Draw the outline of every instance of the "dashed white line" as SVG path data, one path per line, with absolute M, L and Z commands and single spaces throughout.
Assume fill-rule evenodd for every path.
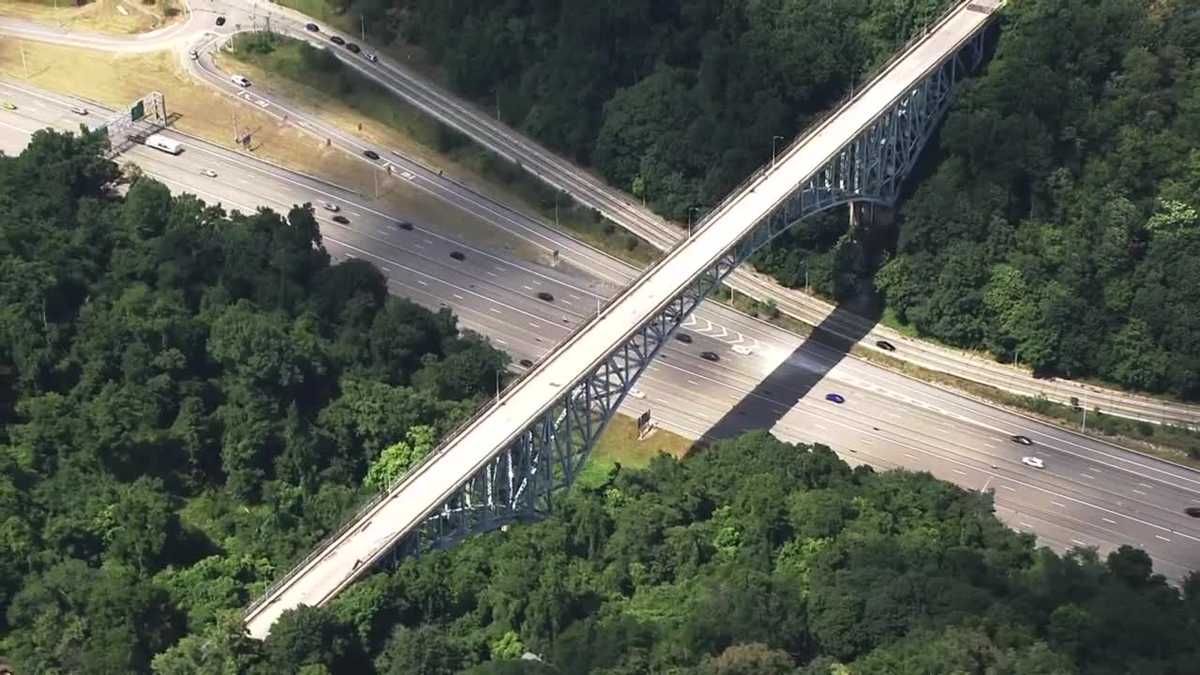
M 417 282 L 419 284 L 423 286 L 427 286 L 429 285 L 426 281 L 418 279 Z
M 1071 539 L 1071 542 L 1076 544 L 1080 546 L 1086 547 L 1089 546 L 1086 542 L 1081 541 L 1077 539 Z
M 1066 508 L 1064 504 L 1061 503 L 1056 501 L 1051 501 L 1051 504 L 1057 507 L 1062 508 Z
M 451 295 L 456 299 L 459 300 L 464 300 L 463 296 L 459 294 L 455 293 Z
M 1156 534 L 1155 537 L 1160 540 L 1170 543 L 1171 541 L 1172 540 L 1161 535 Z
M 1116 521 L 1113 520 L 1106 517 L 1102 517 L 1102 521 L 1106 522 L 1106 523 L 1115 525 Z
M 1144 496 L 1146 495 L 1146 493 L 1140 490 L 1134 489 L 1132 491 L 1136 494 Z
M 499 339 L 495 339 L 495 342 L 500 345 L 507 345 L 507 342 L 503 340 Z
M 1143 482 L 1139 482 L 1138 485 L 1145 488 L 1151 488 L 1154 487 L 1150 485 Z
M 535 328 L 535 329 L 540 327 L 539 324 L 537 324 L 533 322 L 529 322 L 528 325 L 533 328 Z
M 1026 528 L 1033 529 L 1034 526 L 1026 522 L 1020 520 L 1019 525 Z
M 998 486 L 1009 491 L 1014 491 L 1015 493 L 1015 488 L 1012 487 L 1008 485 L 1002 485 Z
M 494 273 L 495 272 L 487 271 L 485 269 L 485 273 L 490 276 L 494 278 L 496 278 L 499 276 Z
M 1082 473 L 1081 471 L 1080 476 L 1081 476 L 1090 480 L 1095 480 L 1095 476 L 1093 476 L 1087 473 Z
M 531 287 L 527 285 L 523 285 L 522 288 L 526 290 L 532 291 L 533 290 L 532 287 Z
M 963 471 L 959 469 L 956 468 L 952 470 L 957 474 L 966 476 L 966 472 Z
M 501 314 L 502 312 L 497 308 L 493 307 L 489 309 L 491 310 L 490 311 L 497 314 Z

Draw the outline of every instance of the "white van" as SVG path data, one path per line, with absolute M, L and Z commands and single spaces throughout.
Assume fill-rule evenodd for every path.
M 157 134 L 151 134 L 145 138 L 144 143 L 147 147 L 152 147 L 173 155 L 179 155 L 182 151 L 182 144 Z
M 238 85 L 242 87 L 248 87 L 252 84 L 245 76 L 235 74 L 230 77 L 231 82 Z

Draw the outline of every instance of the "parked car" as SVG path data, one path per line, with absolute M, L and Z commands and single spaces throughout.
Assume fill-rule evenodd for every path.
M 845 398 L 841 395 L 836 393 L 829 393 L 825 395 L 825 400 L 838 404 L 842 404 L 845 402 Z

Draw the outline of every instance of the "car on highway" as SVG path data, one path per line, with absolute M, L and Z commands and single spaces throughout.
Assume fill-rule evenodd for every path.
M 330 36 L 330 41 L 339 46 L 345 44 L 345 40 L 339 36 L 335 35 Z
M 205 168 L 201 172 L 201 174 L 207 177 L 212 178 L 216 178 L 219 176 L 215 170 Z
M 223 16 L 217 16 L 215 22 L 217 26 L 222 26 L 225 24 L 226 20 L 227 19 Z
M 377 55 L 373 53 L 368 53 L 370 54 L 366 54 L 366 56 L 367 60 L 373 63 L 377 63 L 378 61 L 378 57 Z
M 367 149 L 369 150 L 364 150 L 362 154 L 366 157 L 372 160 L 379 160 L 380 156 L 376 151 Z
M 192 60 L 198 60 L 199 58 L 199 54 L 197 50 L 193 49 L 189 51 L 189 55 Z
M 629 395 L 634 398 L 640 400 L 645 399 L 645 393 L 638 389 L 635 388 L 630 390 Z
M 340 207 L 338 205 L 325 201 L 320 202 L 320 204 L 325 210 L 332 212 L 336 212 L 340 211 Z
M 462 261 L 465 259 L 465 255 L 460 251 L 453 251 L 448 255 L 455 260 Z
M 336 215 L 331 218 L 333 221 L 343 225 L 349 224 L 349 220 L 344 216 L 340 215 Z
M 311 32 L 320 32 L 320 29 L 318 25 L 310 22 L 305 24 L 305 29 Z
M 244 88 L 252 85 L 249 79 L 239 74 L 235 74 L 230 77 L 231 82 L 240 86 Z
M 88 109 L 84 107 L 80 106 L 71 106 L 70 108 L 71 112 L 81 116 L 88 116 Z
M 842 404 L 845 402 L 845 398 L 841 395 L 836 393 L 829 393 L 824 396 L 825 400 L 838 404 Z
M 357 44 L 353 43 L 347 43 L 345 46 L 346 49 L 353 53 L 357 54 L 361 52 L 361 48 Z
M 1030 467 L 1040 469 L 1045 469 L 1045 462 L 1040 458 L 1032 456 L 1023 456 L 1020 461 L 1024 464 Z
M 1185 514 L 1191 517 L 1200 518 L 1200 507 L 1192 506 L 1184 509 Z
M 529 368 L 533 366 L 533 362 L 529 359 L 520 359 L 519 364 L 523 367 Z
M 719 355 L 714 352 L 710 351 L 705 351 L 700 354 L 701 358 L 711 362 L 718 362 L 720 359 Z
M 895 346 L 889 342 L 885 340 L 879 340 L 874 344 L 879 348 L 885 351 L 892 352 L 896 350 Z
M 1014 442 L 1022 445 L 1029 446 L 1033 445 L 1033 441 L 1027 437 L 1023 435 L 1015 435 L 1010 438 Z
M 542 291 L 536 292 L 536 297 L 541 300 L 547 302 L 553 302 L 554 296 L 548 292 Z
M 746 356 L 752 355 L 753 352 L 751 348 L 741 344 L 737 344 L 732 346 L 731 348 L 735 353 Z
M 689 344 L 692 343 L 693 339 L 691 335 L 683 332 L 679 332 L 674 335 L 675 339 L 685 344 Z
M 0 102 L 0 105 L 3 109 L 12 111 L 17 109 L 16 105 L 8 101 Z
M 411 231 L 415 228 L 412 223 L 408 221 L 399 221 L 396 226 L 401 229 L 407 231 Z

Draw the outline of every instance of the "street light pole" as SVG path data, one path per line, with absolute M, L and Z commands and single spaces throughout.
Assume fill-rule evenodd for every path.
M 1083 411 L 1082 428 L 1082 432 L 1086 433 L 1087 402 L 1087 391 L 1085 387 L 1084 392 L 1084 402 Z
M 776 163 L 776 141 L 784 138 L 779 135 L 775 135 L 772 139 L 772 168 L 774 168 Z
M 362 13 L 360 13 L 360 23 L 361 39 L 365 44 L 365 15 Z

